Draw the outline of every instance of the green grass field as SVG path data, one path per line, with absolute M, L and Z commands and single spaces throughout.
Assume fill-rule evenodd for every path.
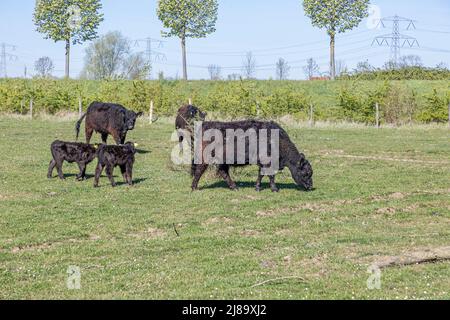
M 381 290 L 367 289 L 368 267 L 383 257 L 446 246 L 450 243 L 450 131 L 444 127 L 387 129 L 330 127 L 315 128 L 286 127 L 292 139 L 311 161 L 315 170 L 315 191 L 308 193 L 296 189 L 287 170 L 277 177 L 280 193 L 271 193 L 266 182 L 263 193 L 254 192 L 257 168 L 236 169 L 232 174 L 242 188 L 234 193 L 211 171 L 200 181 L 201 191 L 190 192 L 191 179 L 187 171 L 170 164 L 170 153 L 176 142 L 169 141 L 174 126 L 166 120 L 150 126 L 142 120 L 129 136 L 144 151 L 137 155 L 134 174 L 136 185 L 131 188 L 122 184 L 113 189 L 104 175 L 99 189 L 94 189 L 92 177 L 84 182 L 75 182 L 76 165 L 65 165 L 66 181 L 48 180 L 45 175 L 50 158 L 49 145 L 55 139 L 72 141 L 74 137 L 74 120 L 28 120 L 4 116 L 0 120 L 0 299 L 109 299 L 234 299 L 446 299 L 450 298 L 450 261 L 382 269 Z M 81 270 L 81 290 L 68 290 L 66 284 L 68 266 L 78 266 Z M 91 176 L 96 166 L 92 162 L 87 171 Z M 290 277 L 255 286 L 265 280 Z M 121 181 L 120 172 L 116 169 L 117 182 Z

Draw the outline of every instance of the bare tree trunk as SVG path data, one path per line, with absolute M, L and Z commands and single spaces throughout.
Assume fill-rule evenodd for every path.
M 331 80 L 335 80 L 336 75 L 335 56 L 335 35 L 334 33 L 330 35 L 330 74 Z
M 183 35 L 181 39 L 182 52 L 183 66 L 183 79 L 186 80 L 188 79 L 187 72 L 187 66 L 186 49 L 186 39 L 184 35 Z
M 65 77 L 67 80 L 70 76 L 70 39 L 66 40 L 66 45 L 65 62 Z

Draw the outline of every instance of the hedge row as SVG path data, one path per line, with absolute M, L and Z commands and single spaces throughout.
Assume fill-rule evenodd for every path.
M 375 121 L 374 104 L 378 103 L 382 111 L 382 120 L 391 123 L 402 123 L 407 121 L 430 122 L 445 122 L 448 117 L 448 105 L 450 101 L 450 82 L 446 81 L 345 81 L 325 82 L 285 81 L 195 81 L 191 82 L 175 81 L 127 81 L 41 80 L 3 79 L 0 83 L 0 112 L 28 113 L 29 100 L 33 99 L 34 111 L 52 114 L 67 111 L 78 111 L 78 102 L 81 97 L 84 111 L 92 101 L 103 101 L 119 103 L 137 111 L 148 111 L 151 100 L 154 101 L 155 113 L 161 116 L 173 116 L 179 107 L 190 99 L 205 111 L 229 118 L 252 117 L 274 118 L 286 115 L 290 115 L 298 119 L 307 119 L 311 105 L 314 105 L 315 119 L 322 120 L 344 120 L 358 122 L 371 123 Z

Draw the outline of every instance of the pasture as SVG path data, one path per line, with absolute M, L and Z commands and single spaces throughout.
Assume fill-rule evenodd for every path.
M 178 144 L 169 140 L 173 130 L 173 121 L 161 120 L 151 126 L 141 119 L 127 138 L 139 144 L 134 171 L 135 186 L 120 185 L 113 190 L 104 174 L 97 189 L 93 188 L 94 161 L 88 168 L 89 180 L 82 182 L 75 182 L 76 165 L 64 164 L 66 181 L 45 178 L 50 157 L 49 146 L 54 139 L 73 141 L 75 120 L 50 118 L 30 120 L 4 115 L 0 119 L 0 299 L 86 299 L 90 298 L 109 299 L 326 299 L 450 299 L 450 261 L 382 269 L 380 290 L 367 289 L 368 266 L 386 256 L 404 255 L 410 252 L 448 246 L 450 241 L 450 130 L 445 127 L 411 127 L 374 129 L 360 126 L 326 126 L 314 128 L 284 125 L 291 138 L 313 164 L 315 191 L 307 193 L 297 189 L 287 170 L 276 177 L 281 193 L 271 193 L 266 179 L 261 194 L 253 190 L 258 168 L 235 169 L 231 174 L 241 188 L 236 192 L 229 191 L 224 182 L 211 171 L 200 182 L 200 192 L 190 192 L 191 178 L 187 170 L 174 166 L 170 161 L 170 151 Z M 81 271 L 81 290 L 68 290 L 66 282 L 68 266 L 78 266 Z M 116 182 L 122 182 L 119 169 L 115 169 Z M 100 142 L 97 134 L 93 142 Z

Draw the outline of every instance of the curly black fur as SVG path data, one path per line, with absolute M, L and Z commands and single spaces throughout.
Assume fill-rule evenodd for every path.
M 124 143 L 126 138 L 127 132 L 134 129 L 137 117 L 143 116 L 143 112 L 136 113 L 133 111 L 128 110 L 119 104 L 97 102 L 93 102 L 89 107 L 86 114 L 84 114 L 76 124 L 76 138 L 78 139 L 82 121 L 86 118 L 85 130 L 86 138 L 86 142 L 89 143 L 94 131 L 101 134 L 103 143 L 107 144 L 107 138 L 110 133 L 118 145 Z
M 241 129 L 245 131 L 252 129 L 256 130 L 259 145 L 260 134 L 260 130 L 267 129 L 269 134 L 272 129 L 279 129 L 279 171 L 283 170 L 286 166 L 289 169 L 296 184 L 308 190 L 313 189 L 313 183 L 312 179 L 313 171 L 311 166 L 304 154 L 300 153 L 297 148 L 292 142 L 284 129 L 274 122 L 266 122 L 250 120 L 249 121 L 227 122 L 204 122 L 202 126 L 203 132 L 213 128 L 221 131 L 224 139 L 224 159 L 226 159 L 226 138 L 227 140 L 226 129 L 232 129 L 234 130 Z M 228 184 L 231 189 L 237 189 L 236 183 L 230 178 L 229 171 L 230 166 L 240 166 L 235 157 L 235 164 L 227 164 L 219 165 L 218 172 Z M 197 190 L 199 180 L 209 166 L 206 162 L 201 164 L 193 164 L 192 169 L 194 179 L 192 185 L 193 190 Z M 260 191 L 262 178 L 261 171 L 263 167 L 258 156 L 259 174 L 256 185 L 256 189 Z M 245 156 L 246 162 L 245 166 L 249 164 L 249 140 L 247 137 L 246 142 L 246 154 Z M 269 176 L 272 191 L 278 191 L 275 182 L 275 176 Z M 268 142 L 268 149 L 270 155 L 271 146 L 269 137 Z M 208 144 L 203 142 L 203 149 Z
M 135 159 L 136 150 L 134 143 L 130 142 L 125 143 L 127 144 L 117 146 L 113 145 L 107 145 L 101 144 L 98 150 L 98 162 L 96 170 L 95 175 L 94 187 L 98 187 L 99 181 L 100 176 L 104 168 L 106 168 L 106 173 L 113 187 L 116 185 L 113 176 L 114 167 L 119 166 L 125 183 L 132 185 L 132 172 Z
M 51 151 L 53 159 L 51 161 L 49 165 L 47 177 L 52 178 L 53 171 L 56 166 L 59 178 L 64 179 L 62 168 L 63 162 L 66 161 L 70 163 L 77 163 L 79 167 L 80 172 L 77 176 L 77 180 L 82 180 L 86 179 L 86 166 L 95 159 L 97 151 L 96 146 L 82 143 L 75 143 L 59 141 L 54 141 L 51 145 Z

